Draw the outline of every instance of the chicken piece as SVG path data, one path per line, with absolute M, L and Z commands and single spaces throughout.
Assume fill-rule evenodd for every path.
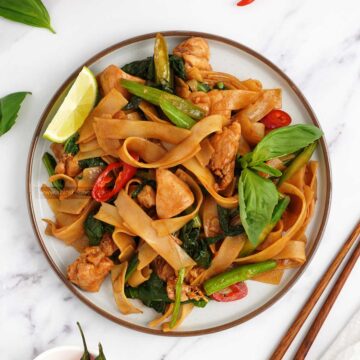
M 157 191 L 156 192 L 156 210 L 159 218 L 165 219 L 170 218 L 179 214 L 194 203 L 194 195 L 187 184 L 177 176 L 168 170 L 159 168 L 156 172 Z
M 175 275 L 174 269 L 161 257 L 159 256 L 154 260 L 153 264 L 153 268 L 158 277 L 164 281 L 168 281 L 169 279 L 174 277 Z
M 94 292 L 98 291 L 103 281 L 114 265 L 113 263 L 98 246 L 86 247 L 78 258 L 70 265 L 68 266 L 67 273 L 68 279 L 85 291 Z
M 56 159 L 59 161 L 61 160 L 64 154 L 64 146 L 63 144 L 53 143 L 50 146 L 50 148 L 54 154 Z
M 181 301 L 193 300 L 197 301 L 201 300 L 205 300 L 208 301 L 206 297 L 203 292 L 202 292 L 198 286 L 190 285 L 184 283 L 183 285 L 182 283 L 181 297 Z M 167 285 L 166 290 L 167 290 L 167 294 L 170 300 L 175 300 L 176 286 L 177 278 L 173 277 L 167 281 Z
M 226 189 L 230 185 L 233 180 L 234 176 L 235 160 L 238 149 L 241 132 L 241 127 L 237 122 L 233 122 L 230 126 L 224 127 L 222 132 L 213 135 L 210 139 L 211 145 L 214 147 L 215 151 L 210 161 L 209 166 L 211 170 L 216 176 L 218 181 L 215 187 L 216 192 Z
M 141 206 L 148 209 L 155 205 L 156 201 L 156 195 L 154 189 L 149 185 L 145 185 L 138 195 L 137 198 L 137 200 L 140 205 Z
M 65 171 L 67 176 L 73 177 L 77 176 L 82 170 L 79 165 L 78 161 L 74 156 L 68 155 L 66 158 L 65 167 Z
M 173 51 L 174 55 L 176 55 L 183 58 L 185 63 L 185 68 L 188 79 L 195 79 L 199 81 L 203 81 L 202 80 L 201 70 L 211 70 L 211 65 L 209 64 L 210 56 L 210 50 L 207 41 L 200 37 L 191 37 L 178 45 Z
M 105 233 L 102 238 L 100 244 L 100 248 L 103 253 L 107 256 L 111 256 L 118 248 L 114 242 L 111 235 L 109 233 Z
M 61 161 L 59 161 L 56 166 L 55 169 L 55 174 L 64 174 L 66 173 L 65 162 Z
M 98 80 L 104 96 L 108 94 L 113 88 L 117 89 L 122 95 L 128 99 L 131 97 L 127 90 L 123 88 L 120 84 L 120 79 L 125 79 L 135 81 L 140 83 L 144 83 L 146 82 L 142 79 L 128 74 L 116 66 L 114 65 L 110 65 L 98 75 Z

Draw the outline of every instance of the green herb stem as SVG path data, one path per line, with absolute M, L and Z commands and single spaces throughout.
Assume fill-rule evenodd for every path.
M 181 299 L 182 287 L 184 281 L 185 273 L 185 268 L 181 268 L 179 271 L 177 280 L 175 288 L 175 297 L 174 308 L 171 320 L 169 325 L 171 329 L 175 326 L 180 314 Z

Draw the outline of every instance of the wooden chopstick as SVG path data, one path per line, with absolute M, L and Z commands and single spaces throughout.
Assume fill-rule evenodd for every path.
M 307 300 L 305 305 L 296 318 L 270 358 L 270 360 L 281 360 L 319 299 L 336 272 L 343 260 L 349 252 L 360 235 L 360 222 L 359 222 L 330 265 L 324 275 L 319 281 L 313 292 Z M 297 353 L 295 359 L 297 360 L 302 359 L 303 360 L 321 327 L 335 300 L 351 271 L 358 257 L 359 257 L 360 246 L 359 243 L 333 288 L 318 316 L 315 320 L 309 332 L 306 336 Z

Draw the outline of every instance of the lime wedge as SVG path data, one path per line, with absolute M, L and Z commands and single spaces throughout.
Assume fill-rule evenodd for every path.
M 97 95 L 97 82 L 95 76 L 87 67 L 83 67 L 70 89 L 64 100 L 44 133 L 43 137 L 53 142 L 62 143 L 77 131 L 82 125 L 94 106 Z

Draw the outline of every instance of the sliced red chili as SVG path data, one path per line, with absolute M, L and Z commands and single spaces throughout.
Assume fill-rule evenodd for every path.
M 274 129 L 282 127 L 287 126 L 291 123 L 292 120 L 289 114 L 281 110 L 273 110 L 268 114 L 261 120 L 259 121 L 264 124 L 267 129 Z
M 92 196 L 96 201 L 101 202 L 107 201 L 117 194 L 135 174 L 137 170 L 137 168 L 122 161 L 118 162 L 109 164 L 103 172 L 98 177 L 92 190 Z M 115 178 L 109 174 L 114 170 L 119 168 L 123 168 L 122 169 L 116 179 L 113 188 L 109 187 L 109 185 Z M 138 160 L 139 156 L 132 155 L 134 159 Z
M 250 4 L 256 0 L 242 0 L 238 2 L 237 5 L 238 6 L 245 6 Z
M 248 290 L 247 285 L 243 282 L 239 282 L 225 289 L 215 293 L 210 296 L 216 301 L 221 302 L 228 302 L 238 300 L 243 298 L 247 296 L 248 292 Z

